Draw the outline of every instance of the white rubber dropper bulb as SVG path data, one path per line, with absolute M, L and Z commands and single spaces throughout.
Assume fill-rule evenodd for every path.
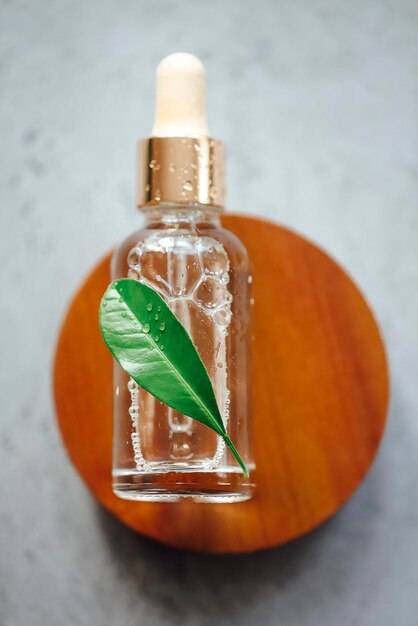
M 205 70 L 201 61 L 193 55 L 186 53 L 174 53 L 164 58 L 160 63 L 157 69 L 156 80 L 156 113 L 152 135 L 160 137 L 184 137 L 204 135 L 208 135 L 208 128 L 206 116 L 206 91 Z

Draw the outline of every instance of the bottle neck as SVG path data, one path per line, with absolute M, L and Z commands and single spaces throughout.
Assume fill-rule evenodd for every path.
M 150 206 L 144 211 L 145 221 L 147 227 L 162 228 L 183 228 L 190 229 L 200 225 L 209 225 L 218 226 L 220 223 L 221 210 L 217 207 L 198 204 L 162 203 L 161 204 Z

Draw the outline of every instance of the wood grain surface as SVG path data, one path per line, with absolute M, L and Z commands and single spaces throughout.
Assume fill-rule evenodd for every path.
M 98 307 L 100 299 L 110 281 L 108 256 L 95 267 L 75 295 L 65 316 L 57 344 L 53 375 L 56 414 L 64 443 L 75 467 L 97 500 L 123 522 L 139 532 L 173 546 L 209 552 L 231 553 L 252 551 L 278 545 L 308 532 L 337 511 L 361 482 L 372 462 L 384 430 L 388 400 L 388 374 L 384 348 L 377 324 L 362 294 L 343 270 L 320 249 L 294 233 L 268 221 L 242 216 L 226 216 L 223 220 L 225 227 L 237 234 L 247 247 L 252 262 L 254 295 L 254 333 L 253 410 L 257 492 L 251 501 L 237 504 L 143 503 L 118 499 L 111 491 L 112 377 L 111 357 L 102 341 L 98 326 Z

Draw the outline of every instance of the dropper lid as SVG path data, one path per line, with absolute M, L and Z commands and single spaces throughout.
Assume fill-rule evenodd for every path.
M 152 135 L 161 137 L 176 136 L 197 136 L 209 134 L 206 113 L 206 86 L 205 69 L 201 61 L 196 57 L 187 53 L 175 53 L 164 58 L 158 66 L 156 74 L 156 105 L 155 120 Z
M 206 116 L 206 90 L 204 65 L 195 56 L 185 53 L 175 53 L 162 60 L 157 69 L 156 108 L 155 121 L 152 136 L 138 142 L 138 170 L 137 205 L 145 210 L 160 203 L 200 204 L 223 208 L 225 194 L 224 173 L 224 152 L 222 142 L 209 137 Z

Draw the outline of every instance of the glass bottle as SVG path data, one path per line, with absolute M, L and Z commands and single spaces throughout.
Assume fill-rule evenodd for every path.
M 250 498 L 253 491 L 250 410 L 250 277 L 248 256 L 243 245 L 236 236 L 222 228 L 220 221 L 224 199 L 223 144 L 193 129 L 182 136 L 169 136 L 163 123 L 161 132 L 139 143 L 138 176 L 138 205 L 145 214 L 145 226 L 128 237 L 115 252 L 112 267 L 112 279 L 130 277 L 144 282 L 159 292 L 189 333 L 207 369 L 227 431 L 250 471 L 250 478 L 246 477 L 221 438 L 205 425 L 168 407 L 140 387 L 115 362 L 114 379 L 114 432 L 113 489 L 118 496 L 129 499 L 159 501 L 175 501 L 184 498 L 206 502 L 237 502 Z

